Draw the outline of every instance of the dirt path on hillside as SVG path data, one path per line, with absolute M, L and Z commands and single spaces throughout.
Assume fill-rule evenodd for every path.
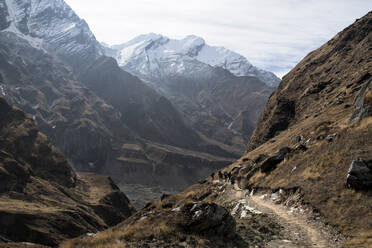
M 304 213 L 295 213 L 283 205 L 273 203 L 270 199 L 266 200 L 263 196 L 257 195 L 248 195 L 248 192 L 244 190 L 230 188 L 234 192 L 230 192 L 238 199 L 245 199 L 247 205 L 267 215 L 284 228 L 283 232 L 285 239 L 279 240 L 274 240 L 265 245 L 269 248 L 287 248 L 304 247 L 327 248 L 335 248 L 342 247 L 342 241 L 335 240 L 334 235 L 327 230 L 322 223 L 309 219 L 309 216 Z

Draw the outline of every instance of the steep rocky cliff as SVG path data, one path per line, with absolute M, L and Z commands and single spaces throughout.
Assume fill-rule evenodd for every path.
M 134 211 L 127 198 L 109 178 L 93 174 L 76 174 L 70 166 L 65 156 L 49 142 L 46 136 L 38 131 L 32 119 L 20 110 L 12 107 L 2 98 L 0 98 L 0 243 L 25 242 L 54 246 L 63 240 L 92 232 L 96 232 L 118 223 L 130 216 Z

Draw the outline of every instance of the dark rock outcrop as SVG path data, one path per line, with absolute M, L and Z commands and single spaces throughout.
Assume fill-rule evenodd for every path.
M 328 142 L 332 142 L 338 135 L 338 133 L 334 133 L 334 134 L 327 135 L 325 138 Z
M 292 144 L 296 144 L 303 140 L 305 138 L 301 135 L 299 136 L 297 136 L 292 142 Z
M 365 161 L 360 158 L 356 158 L 358 159 L 353 160 L 348 171 L 346 182 L 347 186 L 354 189 L 359 190 L 372 190 L 372 161 Z
M 296 110 L 296 106 L 294 101 L 282 98 L 275 99 L 276 95 L 272 95 L 269 100 L 268 104 L 271 104 L 270 112 L 263 112 L 260 118 L 258 125 L 262 125 L 261 121 L 272 120 L 268 124 L 265 129 L 256 129 L 252 136 L 250 140 L 250 144 L 255 141 L 266 141 L 272 138 L 280 132 L 287 129 L 292 119 L 294 118 Z M 247 150 L 251 150 L 257 147 L 257 145 L 249 145 Z M 262 133 L 258 133 L 258 130 L 266 130 Z M 268 106 L 265 107 L 268 108 Z
M 182 228 L 188 233 L 195 233 L 204 235 L 208 235 L 208 234 L 229 236 L 235 232 L 235 221 L 226 209 L 214 203 L 205 203 L 201 204 L 188 204 L 182 207 L 179 213 L 184 216 L 185 220 L 182 224 Z
M 299 144 L 295 146 L 294 150 L 301 151 L 306 151 L 307 149 L 306 145 L 302 144 Z
M 279 152 L 263 161 L 260 168 L 262 172 L 267 173 L 268 173 L 276 168 L 276 166 L 280 163 L 285 159 L 285 155 L 289 153 L 292 150 L 288 147 L 284 147 L 279 150 Z

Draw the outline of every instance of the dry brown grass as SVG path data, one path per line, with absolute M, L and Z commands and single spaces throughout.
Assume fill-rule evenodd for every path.
M 364 98 L 364 102 L 370 104 L 372 104 L 372 90 L 368 90 L 370 91 L 367 91 Z
M 305 180 L 317 181 L 318 180 L 322 177 L 321 176 L 319 172 L 312 168 L 307 168 L 303 171 L 302 175 Z
M 106 231 L 103 236 L 101 233 L 97 234 L 94 238 L 94 243 L 92 242 L 92 238 L 90 237 L 85 237 L 78 239 L 65 241 L 59 246 L 62 248 L 78 248 L 76 247 L 83 248 L 105 248 L 103 247 L 121 248 L 126 247 L 120 240 L 115 238 L 113 235 L 109 234 L 109 231 Z
M 97 234 L 94 238 L 90 237 L 83 237 L 76 239 L 67 241 L 62 244 L 60 248 L 66 248 L 79 247 L 83 248 L 116 247 L 115 244 L 118 247 L 126 247 L 125 245 L 127 241 L 133 242 L 140 241 L 152 240 L 154 237 L 159 239 L 173 241 L 179 241 L 180 232 L 177 228 L 177 224 L 171 222 L 175 221 L 166 216 L 158 216 L 155 218 L 149 217 L 145 219 L 139 219 L 132 223 L 126 223 Z
M 356 237 L 352 238 L 348 241 L 345 243 L 345 247 L 348 248 L 365 248 L 372 247 L 372 231 L 368 231 L 370 232 L 366 232 L 358 233 L 360 234 Z
M 94 237 L 82 237 L 64 242 L 60 248 L 69 248 L 76 247 L 87 248 L 116 247 L 137 247 L 132 243 L 151 243 L 154 238 L 172 244 L 180 242 L 185 236 L 183 227 L 185 220 L 183 216 L 178 214 L 178 211 L 171 211 L 175 208 L 187 205 L 192 204 L 201 199 L 205 202 L 210 202 L 213 196 L 207 192 L 214 191 L 212 184 L 205 185 L 197 184 L 192 186 L 182 193 L 170 196 L 161 201 L 154 202 L 150 205 L 135 214 L 131 217 L 120 224 L 108 230 L 99 233 Z M 201 244 L 205 241 L 198 236 L 190 235 Z

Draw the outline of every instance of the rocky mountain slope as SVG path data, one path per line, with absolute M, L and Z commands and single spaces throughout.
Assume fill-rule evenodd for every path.
M 284 79 L 269 101 L 251 140 L 246 154 L 234 163 L 181 193 L 150 204 L 116 227 L 96 235 L 94 239 L 81 238 L 67 242 L 61 247 L 109 247 L 113 244 L 124 245 L 131 247 L 247 247 L 268 245 L 274 247 L 370 247 L 372 243 L 371 237 L 372 175 L 372 107 L 371 102 L 372 76 L 372 12 L 370 12 L 303 59 Z
M 169 99 L 191 125 L 203 135 L 241 150 L 246 144 L 256 125 L 257 119 L 273 88 L 267 86 L 277 86 L 280 80 L 271 73 L 260 70 L 251 65 L 246 58 L 222 47 L 212 47 L 206 44 L 202 38 L 194 36 L 189 36 L 182 40 L 173 40 L 163 36 L 154 34 L 141 35 L 126 43 L 105 49 L 106 54 L 115 58 L 122 68 L 145 81 L 150 86 Z
M 346 29 L 337 36 L 325 44 L 319 49 L 311 53 L 307 56 L 288 74 L 283 78 L 283 82 L 271 97 L 262 114 L 259 121 L 259 128 L 256 129 L 248 145 L 248 151 L 257 147 L 276 135 L 279 132 L 305 119 L 309 119 L 315 115 L 319 115 L 331 108 L 335 108 L 339 105 L 345 105 L 346 99 L 354 99 L 356 93 L 360 88 L 363 83 L 367 82 L 371 74 L 369 61 L 371 57 L 369 44 L 370 40 L 370 22 L 366 16 L 365 20 Z M 347 106 L 345 111 L 350 110 Z M 300 82 L 307 82 L 305 85 Z
M 184 121 L 181 115 L 168 100 L 149 87 L 137 78 L 120 69 L 114 59 L 103 56 L 103 48 L 96 40 L 85 21 L 80 19 L 64 1 L 0 0 L 0 25 L 1 29 L 0 44 L 0 93 L 11 103 L 32 115 L 37 125 L 68 158 L 76 170 L 109 174 L 119 184 L 132 183 L 145 183 L 150 186 L 161 185 L 179 190 L 205 176 L 212 171 L 229 163 L 238 156 L 239 151 L 201 136 Z M 169 184 L 166 179 L 172 179 L 173 185 Z M 177 167 L 172 161 L 177 157 Z M 150 180 L 143 179 L 150 174 Z M 194 161 L 191 167 L 189 161 Z
M 372 74 L 372 13 L 370 12 L 340 33 L 321 47 L 308 55 L 289 73 L 284 77 L 282 83 L 272 96 L 260 118 L 258 126 L 249 142 L 247 154 L 242 159 L 247 161 L 241 165 L 256 167 L 256 172 L 251 172 L 246 183 L 249 187 L 268 187 L 274 190 L 296 188 L 300 189 L 306 202 L 313 206 L 332 224 L 354 239 L 350 244 L 356 247 L 369 247 L 362 242 L 371 242 L 370 238 L 372 228 L 371 215 L 372 198 L 370 184 L 372 177 L 369 162 L 372 158 L 372 150 L 371 103 L 370 99 Z M 275 159 L 263 160 L 284 147 L 290 147 L 284 161 Z M 255 165 L 252 164 L 258 157 L 261 161 Z
M 26 242 L 54 246 L 63 240 L 88 233 L 100 231 L 120 222 L 131 215 L 134 211 L 127 198 L 108 177 L 92 174 L 76 174 L 69 164 L 65 156 L 49 142 L 46 136 L 38 131 L 32 119 L 20 110 L 8 105 L 4 98 L 0 98 L 0 231 L 0 243 L 6 243 L 11 247 L 15 247 L 9 242 Z

